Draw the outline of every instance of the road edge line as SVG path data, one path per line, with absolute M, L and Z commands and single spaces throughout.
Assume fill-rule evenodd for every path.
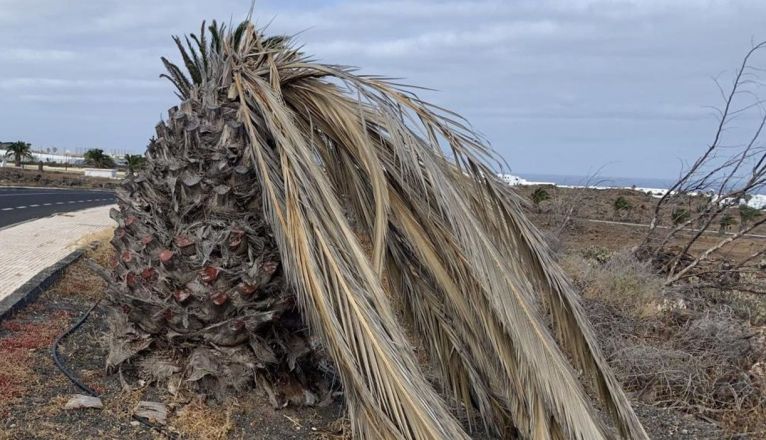
M 66 268 L 80 258 L 85 252 L 81 249 L 77 249 L 72 252 L 57 262 L 52 265 L 47 267 L 39 272 L 29 280 L 6 297 L 0 300 L 0 321 L 9 318 L 16 312 L 33 302 L 46 290 L 54 284 L 61 276 Z

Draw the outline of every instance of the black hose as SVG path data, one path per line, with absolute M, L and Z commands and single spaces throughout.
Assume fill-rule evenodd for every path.
M 51 348 L 51 352 L 52 358 L 57 368 L 76 386 L 81 390 L 90 396 L 95 397 L 99 397 L 98 393 L 83 383 L 67 368 L 59 357 L 58 348 L 62 340 L 77 330 L 87 319 L 93 310 L 100 304 L 101 300 L 99 299 L 88 309 L 76 323 L 62 334 L 56 338 Z M 167 430 L 163 427 L 149 422 L 133 414 L 132 418 L 142 424 L 151 429 L 155 430 L 164 435 L 172 439 L 178 438 L 177 434 Z
M 76 323 L 65 332 L 56 338 L 51 348 L 52 359 L 59 370 L 77 387 L 87 394 L 94 397 L 98 397 L 99 394 L 83 383 L 67 368 L 59 357 L 58 347 L 62 340 L 75 331 L 84 323 L 92 311 L 100 304 L 101 300 L 97 300 L 83 315 Z

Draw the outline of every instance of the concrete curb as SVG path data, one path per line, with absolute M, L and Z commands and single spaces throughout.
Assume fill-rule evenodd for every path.
M 0 321 L 10 316 L 15 312 L 38 298 L 40 294 L 47 289 L 60 278 L 66 268 L 77 260 L 83 255 L 83 251 L 79 249 L 72 252 L 62 259 L 41 271 L 9 295 L 0 301 Z

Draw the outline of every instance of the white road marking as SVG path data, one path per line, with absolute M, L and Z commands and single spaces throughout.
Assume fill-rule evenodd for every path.
M 39 204 L 32 204 L 13 207 L 0 208 L 0 212 L 4 212 L 44 206 L 62 205 L 71 204 L 82 203 L 105 202 L 115 202 L 117 199 L 113 196 L 109 197 L 89 199 L 76 200 L 62 201 L 50 202 Z M 20 196 L 43 195 L 55 194 L 51 192 L 40 192 L 26 193 L 20 192 L 22 193 L 0 194 L 0 197 L 7 196 Z
M 27 193 L 21 192 L 17 192 L 19 193 L 5 194 L 0 194 L 0 197 L 24 196 L 39 195 L 50 195 L 55 193 L 47 192 Z

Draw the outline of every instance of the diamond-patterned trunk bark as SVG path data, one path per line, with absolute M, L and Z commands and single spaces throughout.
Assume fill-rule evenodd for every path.
M 139 174 L 128 176 L 118 192 L 119 208 L 111 213 L 118 224 L 112 242 L 116 250 L 110 298 L 113 304 L 111 350 L 106 367 L 113 368 L 131 358 L 138 358 L 143 369 L 156 379 L 169 380 L 171 390 L 179 385 L 220 396 L 233 389 L 240 390 L 256 384 L 264 388 L 274 405 L 315 403 L 329 394 L 324 379 L 331 368 L 303 324 L 294 296 L 283 277 L 278 249 L 264 218 L 260 187 L 249 161 L 241 125 L 236 120 L 234 103 L 211 103 L 219 97 L 206 97 L 205 104 L 193 98 L 170 110 L 168 121 L 159 124 L 147 150 L 145 167 Z

